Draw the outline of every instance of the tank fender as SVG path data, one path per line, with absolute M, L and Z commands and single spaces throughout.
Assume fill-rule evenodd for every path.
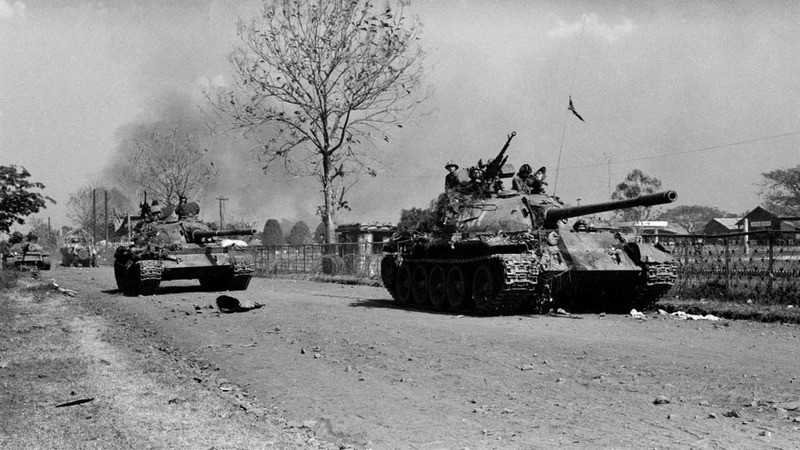
M 670 254 L 656 247 L 655 245 L 646 243 L 627 243 L 624 247 L 625 251 L 636 264 L 643 262 L 662 263 L 673 261 L 674 259 Z

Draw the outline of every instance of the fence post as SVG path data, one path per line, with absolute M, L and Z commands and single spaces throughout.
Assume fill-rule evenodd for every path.
M 726 237 L 724 241 L 725 243 L 725 289 L 726 297 L 730 295 L 729 287 L 730 281 L 730 238 Z
M 774 274 L 773 270 L 774 254 L 774 248 L 775 234 L 773 230 L 768 230 L 768 253 L 769 257 L 768 262 L 768 296 L 771 297 L 772 295 Z

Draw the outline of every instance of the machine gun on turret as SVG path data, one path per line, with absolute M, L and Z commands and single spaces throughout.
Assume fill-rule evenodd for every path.
M 509 146 L 512 139 L 516 136 L 516 132 L 512 131 L 508 136 L 507 141 L 499 153 L 495 158 L 488 162 L 483 170 L 484 174 L 484 180 L 490 183 L 497 178 L 505 178 L 513 176 L 513 168 L 510 168 L 510 174 L 508 170 L 503 170 L 508 158 L 505 154 Z

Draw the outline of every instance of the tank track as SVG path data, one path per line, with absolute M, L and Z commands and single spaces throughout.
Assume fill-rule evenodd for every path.
M 236 257 L 230 254 L 229 258 L 233 274 L 229 284 L 229 290 L 246 290 L 248 287 L 251 280 L 254 269 L 254 265 L 252 259 L 245 257 Z
M 128 271 L 134 270 L 134 266 L 138 265 L 138 269 L 139 273 L 138 280 L 130 280 L 127 286 L 131 289 L 130 295 L 154 295 L 157 293 L 160 283 L 163 270 L 163 263 L 159 260 L 140 260 L 129 267 Z
M 502 282 L 492 298 L 482 304 L 478 312 L 485 314 L 496 313 L 500 314 L 517 312 L 535 304 L 534 300 L 536 296 L 539 272 L 538 260 L 530 255 L 494 255 L 489 258 L 491 263 L 499 264 L 502 270 Z
M 493 278 L 499 285 L 495 290 L 494 294 L 481 303 L 480 307 L 459 309 L 455 311 L 466 311 L 473 310 L 481 314 L 503 314 L 514 313 L 532 306 L 539 309 L 552 299 L 548 298 L 541 298 L 538 280 L 539 276 L 539 259 L 533 254 L 514 254 L 512 255 L 492 255 L 480 257 L 459 259 L 398 258 L 397 255 L 387 255 L 382 262 L 382 281 L 392 297 L 398 304 L 402 304 L 395 285 L 397 269 L 402 265 L 437 264 L 447 267 L 458 265 L 464 267 L 485 265 L 496 274 L 503 273 Z M 391 275 L 384 270 L 384 264 L 390 264 L 394 266 L 395 270 Z M 430 309 L 432 305 L 415 305 L 421 308 Z M 468 279 L 467 284 L 471 287 L 473 279 Z M 400 265 L 395 264 L 393 260 L 400 259 Z
M 637 287 L 633 302 L 634 307 L 640 309 L 646 309 L 650 308 L 664 295 L 673 287 L 677 280 L 677 262 L 673 261 L 665 262 L 642 262 L 643 276 L 641 283 Z

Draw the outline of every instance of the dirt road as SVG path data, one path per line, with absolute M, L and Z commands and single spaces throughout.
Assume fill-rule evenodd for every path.
M 619 315 L 476 317 L 397 309 L 383 288 L 255 278 L 247 291 L 230 293 L 246 304 L 261 303 L 266 306 L 243 313 L 221 314 L 212 306 L 219 293 L 201 292 L 197 283 L 164 282 L 158 296 L 129 298 L 117 293 L 110 267 L 92 269 L 56 269 L 47 274 L 64 287 L 80 291 L 76 301 L 116 323 L 145 330 L 183 358 L 200 361 L 202 366 L 244 392 L 248 401 L 287 419 L 292 426 L 312 428 L 321 441 L 367 448 L 548 448 L 553 446 L 635 448 L 683 447 L 702 448 L 760 447 L 791 448 L 800 444 L 800 330 L 798 326 L 749 322 L 700 322 L 649 313 L 647 321 Z

